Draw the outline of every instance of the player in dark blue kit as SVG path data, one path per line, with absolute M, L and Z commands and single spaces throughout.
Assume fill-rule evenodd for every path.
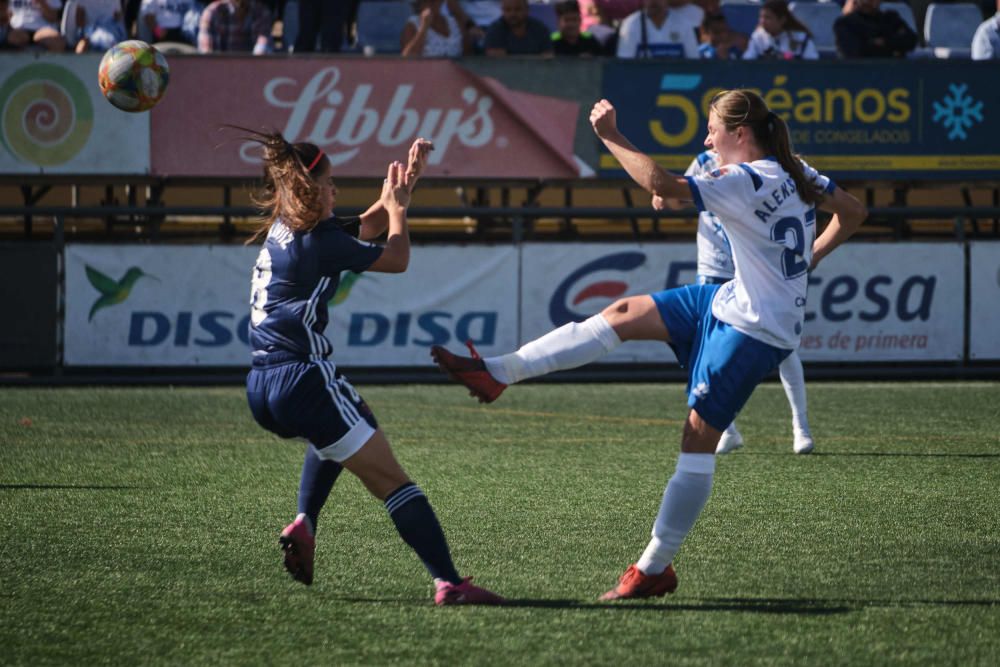
M 405 272 L 410 252 L 406 213 L 411 191 L 424 166 L 431 143 L 418 139 L 410 149 L 407 168 L 398 162 L 390 164 L 379 201 L 358 218 L 349 220 L 331 217 L 336 194 L 329 158 L 313 143 L 289 143 L 279 134 L 254 134 L 252 139 L 262 144 L 265 169 L 265 191 L 258 201 L 270 214 L 255 238 L 266 237 L 253 271 L 250 336 L 253 359 L 247 382 L 248 402 L 259 425 L 283 438 L 299 438 L 308 442 L 300 483 L 298 517 L 280 533 L 285 567 L 296 580 L 308 585 L 313 581 L 316 522 L 336 478 L 344 468 L 355 474 L 372 494 L 382 500 L 401 537 L 415 551 L 435 580 L 435 604 L 497 604 L 504 599 L 459 577 L 437 518 L 420 488 L 410 480 L 394 456 L 369 407 L 331 360 L 332 346 L 323 334 L 328 321 L 327 304 L 334 294 L 343 271 Z M 389 229 L 385 246 L 367 243 Z

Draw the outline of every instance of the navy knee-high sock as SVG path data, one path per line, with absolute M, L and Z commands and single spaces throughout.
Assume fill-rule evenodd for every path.
M 410 482 L 390 493 L 384 501 L 388 512 L 402 538 L 417 554 L 433 578 L 447 581 L 454 584 L 462 583 L 454 566 L 445 537 L 431 505 L 419 487 L 414 483 Z
M 314 534 L 315 534 L 319 514 L 326 501 L 335 482 L 343 469 L 342 465 L 332 460 L 323 460 L 318 456 L 314 446 L 307 446 L 301 474 L 298 498 L 298 512 L 307 515 L 312 523 Z

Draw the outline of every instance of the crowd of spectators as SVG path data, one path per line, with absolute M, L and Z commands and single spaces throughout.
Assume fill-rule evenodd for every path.
M 796 16 L 797 3 L 775 0 L 755 4 L 748 0 L 412 0 L 0 0 L 0 50 L 102 51 L 119 41 L 132 37 L 164 45 L 176 51 L 269 53 L 278 50 L 301 52 L 361 51 L 365 19 L 358 16 L 361 3 L 376 9 L 367 16 L 378 16 L 378 8 L 408 2 L 413 13 L 390 29 L 398 31 L 398 49 L 389 50 L 407 57 L 542 55 L 582 57 L 721 59 L 813 59 L 834 55 L 844 58 L 895 58 L 937 54 L 933 49 L 921 48 L 922 40 L 916 29 L 930 13 L 927 0 L 909 0 L 905 14 L 882 6 L 882 0 L 843 0 L 842 6 L 828 5 L 836 16 L 817 28 L 832 34 L 836 52 L 822 53 L 807 22 Z M 980 0 L 996 4 L 997 14 L 986 17 L 995 7 L 979 4 L 985 20 L 976 28 L 966 51 L 974 59 L 1000 59 L 1000 0 Z M 757 13 L 755 27 L 730 25 L 726 12 L 729 1 Z M 945 4 L 940 11 L 947 12 L 955 5 Z M 817 0 L 797 0 L 802 5 Z

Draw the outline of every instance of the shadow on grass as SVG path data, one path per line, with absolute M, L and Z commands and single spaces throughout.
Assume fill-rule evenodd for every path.
M 593 602 L 568 599 L 535 599 L 521 598 L 508 600 L 497 608 L 521 608 L 585 610 L 597 610 L 613 612 L 629 611 L 646 612 L 676 612 L 680 611 L 711 612 L 715 611 L 805 615 L 826 615 L 848 613 L 864 605 L 848 606 L 839 601 L 812 600 L 735 598 L 731 599 L 707 599 L 700 602 L 672 604 L 666 603 L 651 604 L 645 601 Z M 340 597 L 343 601 L 359 603 L 399 603 L 426 606 L 426 599 L 383 599 L 356 597 Z
M 822 600 L 796 599 L 779 600 L 775 599 L 733 598 L 731 599 L 707 599 L 699 602 L 674 604 L 666 603 L 650 604 L 644 601 L 594 602 L 582 602 L 573 600 L 511 599 L 503 606 L 514 607 L 624 611 L 653 611 L 660 612 L 695 611 L 710 611 L 743 612 L 773 614 L 818 615 L 840 614 L 855 611 L 856 607 L 830 603 Z
M 830 456 L 834 457 L 839 456 L 872 457 L 929 457 L 934 458 L 938 457 L 951 458 L 1000 458 L 1000 453 L 925 453 L 885 452 L 814 452 L 809 456 Z
M 0 490 L 128 490 L 140 488 L 132 486 L 102 485 L 86 485 L 64 484 L 10 484 L 0 483 Z
M 946 458 L 1000 458 L 1000 453 L 918 453 L 896 452 L 837 452 L 823 451 L 801 456 L 798 458 L 827 457 L 923 457 L 935 458 L 939 457 Z M 790 453 L 780 452 L 746 452 L 738 454 L 738 456 L 784 457 L 789 457 Z

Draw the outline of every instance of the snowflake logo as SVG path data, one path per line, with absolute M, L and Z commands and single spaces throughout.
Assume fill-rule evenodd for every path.
M 944 98 L 942 102 L 933 102 L 934 113 L 933 121 L 941 123 L 948 131 L 948 139 L 953 141 L 957 138 L 963 140 L 968 139 L 967 129 L 971 128 L 975 123 L 983 121 L 983 101 L 977 101 L 966 93 L 968 84 L 949 84 L 950 95 Z

